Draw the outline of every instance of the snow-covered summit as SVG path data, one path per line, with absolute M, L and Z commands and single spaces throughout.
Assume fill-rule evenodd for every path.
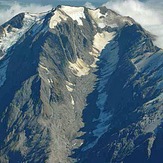
M 100 7 L 96 9 L 91 9 L 84 7 L 60 6 L 45 13 L 37 14 L 25 13 L 21 13 L 0 27 L 0 121 L 0 150 L 0 159 L 2 163 L 15 162 L 22 162 L 57 163 L 61 162 L 68 163 L 78 160 L 80 163 L 89 162 L 97 163 L 102 162 L 122 162 L 129 156 L 136 157 L 142 153 L 142 158 L 147 158 L 153 153 L 153 149 L 157 152 L 158 146 L 153 145 L 154 140 L 162 136 L 156 135 L 159 130 L 163 115 L 162 103 L 163 77 L 162 58 L 163 51 L 153 45 L 151 36 L 138 24 L 128 17 L 124 17 L 111 10 L 104 7 Z M 73 160 L 69 157 L 73 151 L 75 160 Z M 145 161 L 136 161 L 139 162 L 149 163 L 148 159 Z M 142 139 L 146 143 L 142 147 Z M 140 150 L 140 153 L 135 152 L 136 149 Z M 146 148 L 146 154 L 143 153 Z M 127 163 L 131 163 L 130 159 Z
M 58 24 L 63 21 L 68 20 L 66 19 L 70 18 L 75 21 L 77 21 L 78 25 L 83 25 L 82 19 L 85 19 L 84 7 L 79 7 L 63 6 L 59 6 L 59 8 L 58 6 L 54 12 L 54 15 L 51 17 L 49 27 L 52 28 L 53 28 Z
M 111 27 L 118 27 L 122 26 L 127 23 L 128 24 L 132 25 L 134 21 L 131 18 L 127 17 L 123 17 L 115 12 L 104 7 L 96 8 L 97 9 L 92 9 L 84 7 L 80 7 L 64 6 L 58 6 L 54 11 L 53 15 L 50 20 L 49 27 L 51 28 L 55 28 L 56 25 L 60 23 L 68 20 L 68 18 L 72 19 L 73 21 L 77 21 L 78 25 L 83 26 L 83 20 L 87 18 L 85 17 L 90 17 L 94 23 L 94 25 L 100 28 Z

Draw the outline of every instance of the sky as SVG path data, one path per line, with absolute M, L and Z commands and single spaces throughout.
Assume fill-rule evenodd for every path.
M 6 21 L 13 17 L 15 15 L 21 12 L 27 11 L 36 13 L 38 12 L 47 11 L 51 9 L 52 7 L 56 7 L 58 5 L 68 5 L 81 6 L 85 6 L 93 8 L 100 6 L 106 6 L 106 7 L 116 11 L 117 12 L 122 15 L 131 17 L 139 23 L 147 30 L 156 36 L 156 39 L 155 44 L 158 46 L 163 48 L 163 1 L 161 0 L 0 0 L 0 24 L 2 24 Z

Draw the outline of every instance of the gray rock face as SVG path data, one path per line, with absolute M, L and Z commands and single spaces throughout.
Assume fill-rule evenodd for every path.
M 16 163 L 20 162 L 25 163 L 68 163 L 72 162 L 87 163 L 129 163 L 134 162 L 147 163 L 162 162 L 161 154 L 162 150 L 161 140 L 162 134 L 162 121 L 163 97 L 162 93 L 163 87 L 163 51 L 157 47 L 153 45 L 151 37 L 142 27 L 129 17 L 123 17 L 114 12 L 103 7 L 95 10 L 93 10 L 82 7 L 59 6 L 47 13 L 33 14 L 27 13 L 21 14 L 15 17 L 10 21 L 4 24 L 1 31 L 6 30 L 6 34 L 0 38 L 0 132 L 0 162 L 5 163 Z

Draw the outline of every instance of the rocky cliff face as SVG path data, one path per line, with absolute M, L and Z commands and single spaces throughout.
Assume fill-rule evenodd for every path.
M 153 45 L 151 37 L 142 27 L 129 17 L 123 17 L 114 12 L 103 7 L 94 10 L 83 7 L 60 6 L 46 13 L 35 14 L 23 13 L 18 15 L 0 27 L 0 134 L 0 159 L 2 163 L 12 162 L 13 163 L 21 162 L 36 163 L 68 163 L 72 162 L 87 163 L 129 163 L 134 162 L 147 163 L 162 162 L 161 152 L 162 152 L 161 140 L 162 134 L 162 113 L 163 105 L 162 101 L 163 97 L 162 93 L 163 87 L 163 51 Z

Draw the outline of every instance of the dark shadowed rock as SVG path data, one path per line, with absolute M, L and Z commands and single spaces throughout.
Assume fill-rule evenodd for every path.
M 32 163 L 68 163 L 72 162 L 85 163 L 156 163 L 162 163 L 162 148 L 161 144 L 162 140 L 162 120 L 163 98 L 162 94 L 163 86 L 162 82 L 163 78 L 163 51 L 153 44 L 151 35 L 132 19 L 128 17 L 123 17 L 113 11 L 103 7 L 93 10 L 83 7 L 58 6 L 57 8 L 45 13 L 36 14 L 24 13 L 18 15 L 3 25 L 0 29 L 0 64 L 0 156 L 0 162 L 5 163 L 21 163 L 25 162 Z M 7 31 L 5 36 L 3 31 Z

